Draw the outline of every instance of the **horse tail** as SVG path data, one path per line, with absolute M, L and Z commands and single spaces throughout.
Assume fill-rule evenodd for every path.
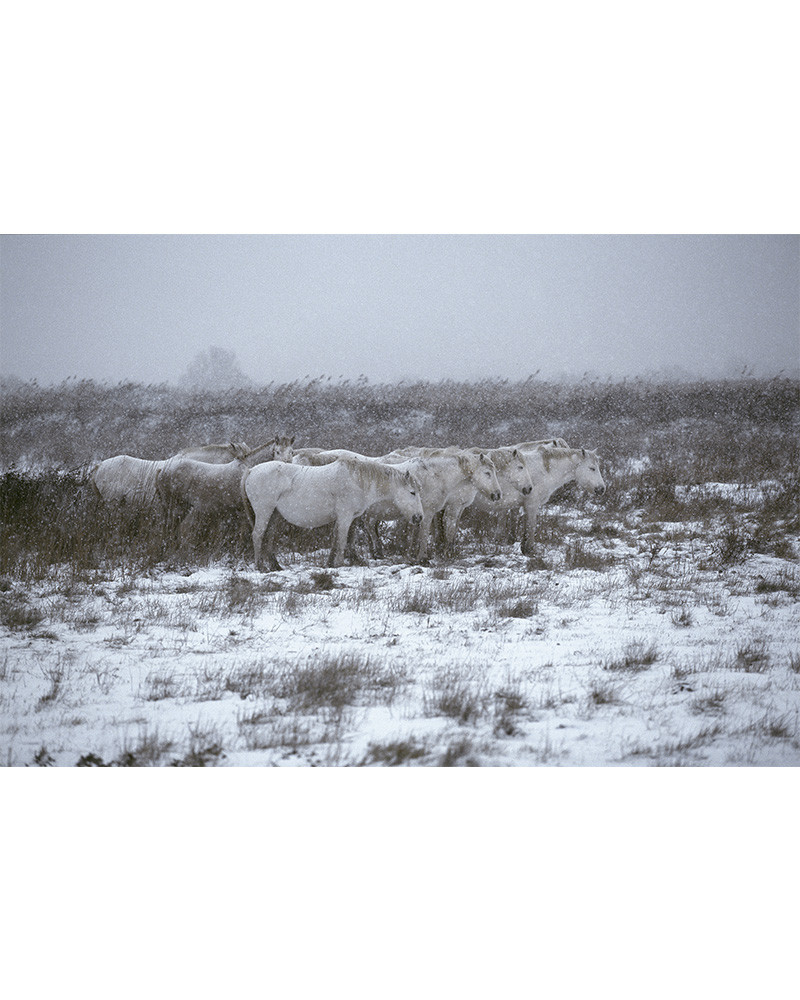
M 252 529 L 255 525 L 255 511 L 249 498 L 246 491 L 246 483 L 250 474 L 250 468 L 247 468 L 242 477 L 240 483 L 240 490 L 243 502 L 244 510 Z
M 95 499 L 103 500 L 104 499 L 95 479 L 95 475 L 101 464 L 98 460 L 97 462 L 87 463 L 73 471 L 77 472 L 82 471 L 86 473 L 92 494 Z

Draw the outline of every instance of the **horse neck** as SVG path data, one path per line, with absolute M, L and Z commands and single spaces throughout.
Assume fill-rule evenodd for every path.
M 548 489 L 547 497 L 561 487 L 572 481 L 576 478 L 576 469 L 572 460 L 573 452 L 556 453 L 550 452 L 546 458 L 542 457 L 545 473 L 543 480 L 539 476 L 531 475 L 534 485 L 534 492 L 543 492 Z
M 243 460 L 250 467 L 270 459 L 274 458 L 275 443 L 271 441 L 255 448 L 249 452 Z M 268 458 L 265 453 L 270 452 Z M 241 459 L 236 458 L 237 461 Z
M 394 467 L 391 467 L 392 471 L 383 471 L 379 478 L 372 480 L 371 478 L 369 484 L 372 490 L 371 497 L 378 499 L 392 498 L 395 491 L 395 487 L 400 483 L 400 474 L 395 474 Z
M 480 490 L 475 480 L 475 476 L 480 470 L 480 464 L 462 461 L 459 456 L 454 456 L 453 468 L 454 472 L 449 482 L 448 497 L 453 498 L 460 498 L 468 503 L 473 500 Z
M 388 471 L 383 474 L 384 470 L 378 471 L 378 467 L 370 467 L 364 463 L 354 462 L 349 459 L 339 459 L 331 465 L 341 463 L 348 469 L 351 478 L 362 492 L 364 501 L 369 505 L 379 499 L 390 496 L 391 491 L 390 480 Z

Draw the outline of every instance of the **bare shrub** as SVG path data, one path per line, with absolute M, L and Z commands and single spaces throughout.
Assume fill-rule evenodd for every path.
M 340 586 L 338 582 L 335 574 L 327 570 L 311 571 L 309 578 L 298 583 L 295 589 L 296 593 L 304 594 L 313 593 L 328 592 Z
M 46 617 L 39 609 L 32 607 L 23 595 L 13 594 L 0 598 L 0 624 L 12 630 L 32 629 L 40 623 Z
M 672 613 L 671 618 L 672 623 L 677 627 L 686 628 L 690 627 L 695 622 L 691 608 L 687 606 L 683 606 L 679 609 L 677 609 Z
M 729 565 L 742 562 L 745 558 L 750 548 L 751 535 L 742 524 L 730 520 L 720 533 L 716 541 L 717 555 L 719 562 L 723 565 Z
M 242 700 L 253 699 L 269 695 L 273 690 L 276 684 L 277 666 L 273 663 L 260 658 L 253 662 L 238 665 L 231 669 L 224 681 L 224 689 L 239 695 Z
M 795 599 L 800 597 L 800 583 L 795 572 L 786 569 L 782 569 L 768 577 L 762 577 L 757 583 L 754 591 L 758 594 L 769 594 L 784 593 Z
M 41 695 L 36 704 L 35 709 L 38 712 L 58 701 L 63 697 L 65 684 L 67 677 L 67 671 L 64 665 L 60 661 L 52 667 L 46 667 L 43 671 L 45 679 L 49 682 L 49 686 L 45 693 Z
M 247 750 L 281 749 L 296 753 L 300 748 L 309 746 L 322 737 L 316 736 L 312 722 L 296 716 L 288 716 L 272 715 L 264 723 L 251 726 L 241 731 Z
M 483 691 L 456 669 L 451 667 L 435 677 L 423 693 L 423 703 L 425 714 L 429 716 L 444 716 L 452 718 L 462 724 L 474 722 L 486 711 L 487 699 Z
M 403 740 L 388 741 L 383 743 L 369 743 L 365 757 L 361 764 L 380 764 L 386 766 L 399 766 L 420 760 L 425 757 L 428 751 L 425 745 L 419 742 L 413 737 Z
M 587 698 L 590 706 L 597 706 L 618 704 L 620 700 L 620 689 L 618 685 L 606 680 L 596 679 L 590 683 L 587 689 Z
M 494 695 L 494 722 L 493 731 L 496 736 L 513 736 L 519 733 L 516 718 L 527 706 L 526 700 L 522 693 L 520 686 L 516 684 L 498 689 Z
M 479 760 L 473 751 L 473 745 L 471 740 L 465 737 L 462 737 L 450 743 L 441 758 L 439 765 L 443 767 L 462 766 L 480 766 Z
M 689 709 L 693 714 L 700 715 L 708 714 L 713 715 L 718 715 L 723 713 L 725 709 L 725 701 L 727 694 L 725 689 L 719 688 L 693 698 L 689 703 Z
M 401 598 L 398 606 L 398 610 L 405 613 L 428 615 L 432 614 L 434 610 L 434 601 L 432 592 L 429 588 L 417 585 L 412 587 L 407 587 L 405 592 Z
M 33 761 L 34 764 L 39 767 L 48 767 L 52 766 L 56 763 L 55 759 L 44 744 L 43 744 L 34 756 Z
M 797 735 L 798 720 L 796 715 L 767 713 L 758 723 L 758 728 L 765 737 L 776 740 L 791 739 Z
M 159 701 L 174 698 L 180 692 L 180 687 L 174 675 L 161 672 L 157 672 L 146 675 L 144 686 L 138 695 L 146 701 Z
M 769 668 L 770 658 L 765 642 L 761 640 L 751 640 L 738 645 L 735 655 L 729 663 L 730 669 L 753 673 L 763 673 Z
M 292 590 L 280 594 L 277 603 L 277 610 L 282 616 L 289 617 L 295 617 L 302 614 L 309 604 L 307 595 L 300 591 Z
M 529 557 L 526 562 L 526 572 L 531 573 L 544 570 L 548 570 L 553 569 L 552 562 L 540 554 L 536 554 Z
M 222 741 L 216 728 L 211 725 L 203 726 L 196 724 L 189 727 L 190 744 L 188 752 L 182 757 L 173 759 L 169 764 L 173 767 L 199 767 L 216 766 L 224 757 Z
M 138 741 L 131 746 L 124 744 L 122 754 L 113 762 L 113 766 L 126 767 L 157 766 L 174 747 L 174 741 L 160 738 L 157 728 L 150 731 L 147 727 L 143 727 L 140 732 Z
M 645 670 L 658 659 L 658 647 L 653 643 L 641 639 L 630 642 L 624 649 L 621 657 L 604 661 L 603 666 L 604 670 L 615 672 L 637 672 Z
M 671 766 L 675 766 L 680 761 L 673 759 L 703 748 L 713 742 L 715 738 L 723 733 L 723 728 L 720 723 L 716 722 L 703 728 L 697 732 L 657 742 L 650 746 L 634 745 L 627 751 L 628 755 L 641 755 L 651 757 L 659 764 Z
M 290 711 L 311 712 L 327 708 L 339 710 L 359 702 L 390 704 L 405 679 L 403 672 L 389 664 L 381 664 L 371 657 L 357 652 L 329 652 L 295 663 L 285 663 L 275 677 L 272 694 L 286 700 Z
M 616 562 L 615 558 L 607 553 L 598 552 L 588 546 L 580 539 L 567 544 L 565 551 L 565 568 L 569 570 L 578 569 L 588 569 L 594 571 L 603 571 Z

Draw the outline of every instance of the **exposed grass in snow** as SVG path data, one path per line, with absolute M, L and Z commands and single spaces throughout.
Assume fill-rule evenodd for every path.
M 295 764 L 368 766 L 793 765 L 800 763 L 800 642 L 792 565 L 777 557 L 753 554 L 723 569 L 713 559 L 714 540 L 665 533 L 654 558 L 654 534 L 630 544 L 611 534 L 613 560 L 603 568 L 567 567 L 557 545 L 544 547 L 555 569 L 535 570 L 510 545 L 486 559 L 468 542 L 464 557 L 421 570 L 390 558 L 367 566 L 320 571 L 311 560 L 275 574 L 258 574 L 243 564 L 137 575 L 101 573 L 78 581 L 69 566 L 56 565 L 36 584 L 8 578 L 7 606 L 29 611 L 3 624 L 0 670 L 0 742 L 4 764 L 18 766 L 210 766 Z M 577 512 L 561 511 L 566 539 L 592 540 Z
M 184 766 L 307 765 L 364 766 L 797 765 L 800 761 L 800 581 L 796 567 L 800 529 L 797 384 L 746 382 L 688 386 L 487 384 L 398 387 L 382 394 L 363 385 L 296 385 L 207 400 L 163 388 L 127 387 L 117 393 L 83 382 L 51 390 L 16 388 L 3 405 L 7 460 L 18 464 L 0 476 L 0 763 L 13 766 Z M 564 488 L 541 512 L 533 555 L 519 554 L 519 519 L 465 512 L 455 555 L 426 567 L 406 565 L 394 529 L 385 532 L 387 558 L 368 565 L 326 569 L 328 531 L 281 533 L 282 573 L 257 574 L 240 522 L 220 523 L 206 542 L 184 552 L 171 545 L 155 517 L 128 518 L 93 498 L 83 462 L 123 451 L 159 458 L 189 443 L 233 438 L 258 443 L 279 429 L 297 433 L 302 444 L 338 445 L 377 455 L 399 444 L 500 443 L 552 434 L 600 449 L 608 490 L 601 502 Z

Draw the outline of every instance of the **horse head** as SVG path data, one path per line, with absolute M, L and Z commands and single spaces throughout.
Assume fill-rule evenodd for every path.
M 574 453 L 572 460 L 575 465 L 575 480 L 577 484 L 587 490 L 592 491 L 599 497 L 606 492 L 606 485 L 600 472 L 599 459 L 596 451 L 588 451 L 583 447 L 579 452 Z

